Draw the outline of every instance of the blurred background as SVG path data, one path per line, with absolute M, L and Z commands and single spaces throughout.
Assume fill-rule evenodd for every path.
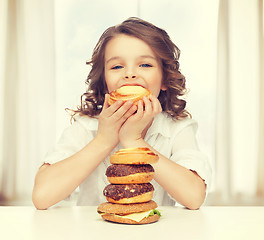
M 213 169 L 213 181 L 205 205 L 264 205 L 264 75 L 263 0 L 191 0 L 187 1 L 175 0 L 65 0 L 0 0 L 0 182 L 0 205 L 31 205 L 31 194 L 35 175 L 45 155 L 55 143 L 62 132 L 70 123 L 70 117 L 64 108 L 76 108 L 80 103 L 80 96 L 86 90 L 85 81 L 90 69 L 85 63 L 90 59 L 94 46 L 105 29 L 119 23 L 132 16 L 137 16 L 166 30 L 174 42 L 181 49 L 180 66 L 181 72 L 185 75 L 189 91 L 186 97 L 188 109 L 199 124 L 197 137 L 202 151 L 208 155 Z

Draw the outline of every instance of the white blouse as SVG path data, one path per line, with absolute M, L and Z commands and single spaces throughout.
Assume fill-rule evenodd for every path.
M 174 120 L 165 113 L 161 113 L 155 117 L 155 118 L 145 137 L 145 141 L 163 155 L 180 165 L 186 168 L 194 171 L 204 180 L 208 191 L 211 181 L 211 168 L 207 158 L 199 149 L 196 140 L 195 134 L 197 130 L 197 125 L 196 121 L 192 119 Z M 71 156 L 80 150 L 94 138 L 97 133 L 98 123 L 97 119 L 84 116 L 76 116 L 73 124 L 65 129 L 57 144 L 55 146 L 47 155 L 43 162 L 52 164 Z M 109 183 L 105 174 L 107 168 L 110 164 L 108 156 L 87 178 L 79 187 L 77 205 L 98 205 L 106 200 L 103 194 L 103 190 Z M 157 202 L 158 205 L 175 205 L 176 201 L 154 180 L 152 180 L 154 191 L 153 200 Z M 112 152 L 111 154 L 123 147 L 119 144 Z

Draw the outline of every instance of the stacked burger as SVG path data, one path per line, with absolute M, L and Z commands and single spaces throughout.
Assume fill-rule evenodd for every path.
M 156 210 L 157 206 L 156 202 L 152 200 L 154 189 L 153 185 L 149 182 L 153 179 L 154 174 L 154 170 L 151 164 L 158 162 L 158 156 L 149 149 L 147 148 L 128 148 L 126 149 L 121 149 L 110 156 L 110 161 L 111 165 L 107 168 L 106 173 L 107 178 L 110 184 L 105 187 L 103 193 L 108 202 L 103 203 L 99 205 L 97 210 L 101 215 L 104 220 L 121 223 L 132 224 L 144 224 L 158 221 L 160 214 L 158 210 Z

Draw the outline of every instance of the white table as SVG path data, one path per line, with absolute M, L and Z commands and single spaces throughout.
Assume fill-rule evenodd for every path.
M 19 240 L 23 239 L 28 240 L 63 240 L 94 239 L 117 240 L 121 239 L 130 240 L 138 240 L 142 239 L 147 240 L 152 240 L 156 239 L 163 240 L 172 239 L 179 240 L 181 239 L 186 240 L 190 239 L 199 240 L 207 240 L 221 239 L 226 240 L 230 239 L 235 240 L 250 239 L 248 240 L 264 239 L 264 207 L 203 207 L 199 210 L 194 211 L 179 207 L 158 207 L 162 212 L 162 217 L 158 222 L 146 225 L 131 225 L 117 224 L 104 221 L 97 213 L 95 206 L 81 207 L 54 207 L 47 210 L 37 210 L 33 207 L 0 207 L 0 239 L 5 240 L 14 239 Z

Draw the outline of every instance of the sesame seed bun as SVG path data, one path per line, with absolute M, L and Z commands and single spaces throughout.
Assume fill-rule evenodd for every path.
M 153 152 L 148 148 L 128 148 L 124 149 L 121 149 L 110 156 L 110 163 L 113 164 L 152 164 L 157 162 L 159 157 L 158 156 L 158 155 Z
M 154 173 L 135 173 L 137 174 L 132 174 L 128 176 L 120 177 L 107 177 L 108 181 L 113 184 L 131 184 L 135 183 L 139 184 L 142 183 L 146 183 L 150 182 L 153 178 L 154 177 Z
M 118 204 L 107 202 L 100 204 L 97 209 L 98 212 L 101 212 L 113 214 L 128 214 L 142 212 L 157 208 L 157 204 L 155 201 L 151 200 L 150 201 L 143 203 L 125 204 Z

